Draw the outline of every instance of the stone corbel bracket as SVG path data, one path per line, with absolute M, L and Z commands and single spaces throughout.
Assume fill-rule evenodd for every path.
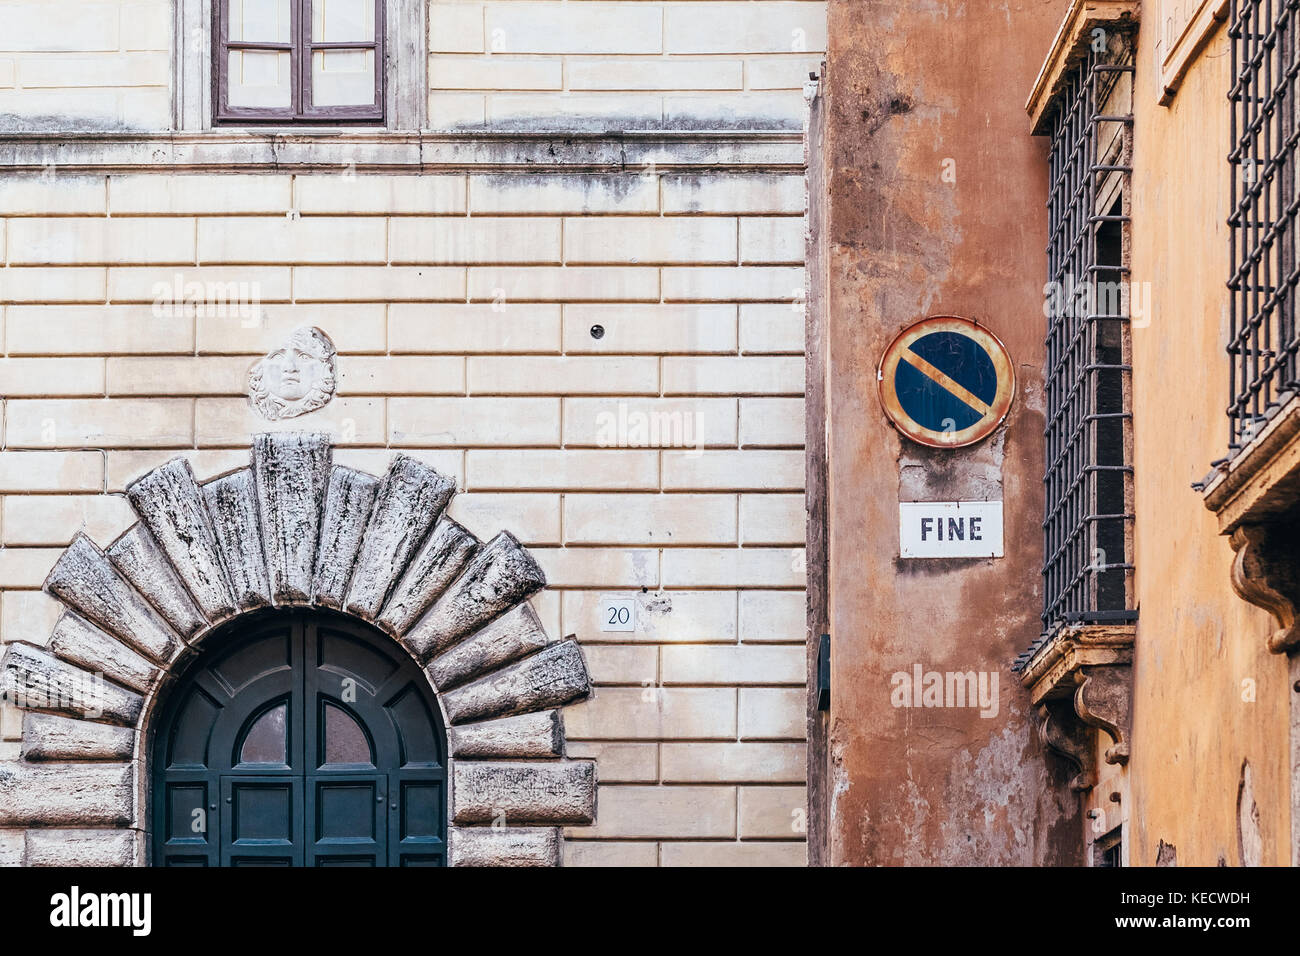
M 1281 406 L 1236 456 L 1217 471 L 1203 490 L 1205 506 L 1217 516 L 1220 534 L 1228 535 L 1235 557 L 1231 571 L 1231 585 L 1243 600 L 1269 611 L 1279 626 L 1269 634 L 1266 644 L 1271 653 L 1294 653 L 1300 646 L 1300 551 L 1296 545 L 1300 522 L 1300 396 Z
M 1131 725 L 1131 668 L 1127 665 L 1084 666 L 1076 670 L 1073 675 L 1076 685 L 1074 700 L 1075 713 L 1084 723 L 1106 732 L 1114 743 L 1104 752 L 1107 764 L 1127 764 L 1130 753 Z
M 1075 773 L 1069 784 L 1070 789 L 1077 792 L 1084 792 L 1096 785 L 1097 775 L 1092 765 L 1091 730 L 1074 718 L 1069 700 L 1049 700 L 1038 706 L 1038 739 L 1042 745 L 1073 766 Z
M 1062 628 L 1041 646 L 1022 671 L 1021 682 L 1030 690 L 1031 701 L 1039 717 L 1039 741 L 1074 766 L 1077 772 L 1070 784 L 1072 790 L 1085 791 L 1094 786 L 1098 775 L 1092 761 L 1092 728 L 1104 731 L 1114 743 L 1105 752 L 1106 763 L 1124 765 L 1129 760 L 1131 728 L 1131 668 L 1136 625 L 1073 625 Z
M 1231 533 L 1230 543 L 1235 553 L 1231 574 L 1231 582 L 1235 592 L 1244 600 L 1268 611 L 1280 626 L 1267 637 L 1267 648 L 1274 653 L 1288 653 L 1300 646 L 1300 620 L 1296 610 L 1300 604 L 1300 576 L 1297 569 L 1296 529 L 1285 525 L 1260 524 L 1239 526 Z
M 561 827 L 591 824 L 596 816 L 595 762 L 567 758 L 561 708 L 592 693 L 588 671 L 577 641 L 548 636 L 528 600 L 547 583 L 536 561 L 508 531 L 484 543 L 445 514 L 456 482 L 413 458 L 398 454 L 383 477 L 334 464 L 329 436 L 286 432 L 253 437 L 251 466 L 199 483 L 185 458 L 174 459 L 132 482 L 126 493 L 140 521 L 104 550 L 82 534 L 60 556 L 44 585 L 67 608 L 50 635 L 12 635 L 0 664 L 0 691 L 24 708 L 21 760 L 0 765 L 0 827 L 25 828 L 25 865 L 128 865 L 143 862 L 151 714 L 186 660 L 209 648 L 204 639 L 231 618 L 267 607 L 319 607 L 351 615 L 388 633 L 422 668 L 448 722 L 451 789 L 448 859 L 454 865 L 556 865 L 560 861 Z M 510 826 L 492 826 L 503 812 Z

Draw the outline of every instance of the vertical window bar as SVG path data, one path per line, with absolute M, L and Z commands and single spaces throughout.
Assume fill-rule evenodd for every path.
M 1234 80 L 1230 93 L 1231 235 L 1229 385 L 1230 455 L 1242 451 L 1280 407 L 1297 394 L 1297 356 L 1300 350 L 1296 319 L 1298 201 L 1296 176 L 1298 120 L 1297 0 L 1233 0 L 1230 19 L 1231 60 Z

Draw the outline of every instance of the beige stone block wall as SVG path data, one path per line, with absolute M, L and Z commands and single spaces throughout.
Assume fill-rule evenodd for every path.
M 167 129 L 171 123 L 170 73 L 173 23 L 172 0 L 5 0 L 0 3 L 0 129 L 64 129 L 76 126 L 101 129 Z
M 803 115 L 802 86 L 826 49 L 825 6 L 821 0 L 743 0 L 667 2 L 616 0 L 570 3 L 556 0 L 430 0 L 429 118 L 433 128 L 480 128 L 593 127 L 605 129 L 684 128 L 692 129 L 801 128 Z
M 560 0 L 428 0 L 427 128 L 439 130 L 512 129 L 800 129 L 803 116 L 802 85 L 818 66 L 826 45 L 825 0 L 678 0 L 587 0 L 571 3 Z M 173 121 L 172 79 L 175 0 L 58 0 L 58 16 L 50 16 L 51 0 L 0 0 L 0 129 L 171 129 Z
M 588 657 L 596 696 L 564 712 L 571 754 L 599 760 L 598 824 L 566 831 L 568 864 L 797 864 L 803 862 L 804 707 L 802 249 L 803 193 L 798 175 L 665 174 L 577 174 L 72 176 L 7 177 L 0 186 L 0 223 L 7 238 L 0 276 L 0 415 L 0 640 L 44 641 L 58 606 L 38 589 L 60 549 L 80 530 L 105 546 L 132 521 L 121 492 L 130 480 L 174 455 L 186 456 L 201 479 L 244 465 L 250 432 L 278 428 L 325 430 L 335 436 L 337 461 L 380 473 L 398 449 L 455 476 L 461 488 L 451 513 L 482 538 L 508 527 L 533 549 L 551 584 L 534 603 L 552 633 L 577 635 Z M 300 324 L 322 327 L 338 345 L 338 394 L 324 410 L 273 425 L 251 413 L 245 394 L 248 367 Z M 601 632 L 598 613 L 604 596 L 632 596 L 639 607 L 635 632 Z M 17 758 L 18 716 L 0 713 L 0 760 Z

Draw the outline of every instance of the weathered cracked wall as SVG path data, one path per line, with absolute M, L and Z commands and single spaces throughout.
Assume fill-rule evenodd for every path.
M 1230 588 L 1231 547 L 1190 482 L 1200 480 L 1227 450 L 1229 229 L 1229 104 L 1231 59 L 1226 27 L 1220 28 L 1194 62 L 1169 108 L 1158 105 L 1159 48 L 1155 17 L 1144 21 L 1138 42 L 1133 189 L 1133 280 L 1152 304 L 1148 324 L 1139 324 L 1133 334 L 1135 416 L 1136 578 L 1141 611 L 1136 640 L 1132 780 L 1134 808 L 1130 852 L 1131 865 L 1156 865 L 1163 844 L 1180 866 L 1240 865 L 1237 796 L 1247 759 L 1258 817 L 1258 862 L 1283 866 L 1290 861 L 1288 743 L 1289 684 L 1286 657 L 1269 653 L 1264 642 L 1275 625 L 1269 615 L 1238 598 Z M 1255 826 L 1247 821 L 1247 844 Z
M 1043 449 L 1043 287 L 1047 172 L 1045 144 L 1028 136 L 1022 105 L 1065 7 L 1065 3 L 1007 2 L 973 5 L 950 0 L 913 4 L 835 0 L 830 5 L 828 70 L 822 85 L 828 126 L 822 162 L 830 185 L 827 211 L 829 467 L 829 618 L 832 637 L 832 706 L 829 731 L 829 808 L 822 820 L 813 808 L 814 846 L 824 823 L 828 864 L 1070 864 L 1079 862 L 1082 825 L 1076 798 L 1063 787 L 1064 769 L 1043 757 L 1030 727 L 1026 696 L 1008 665 L 1039 634 Z M 1017 395 L 1006 425 L 983 444 L 958 451 L 931 451 L 905 441 L 887 424 L 876 394 L 876 369 L 882 350 L 899 330 L 931 313 L 975 318 L 1004 340 L 1017 366 Z M 899 561 L 898 501 L 987 498 L 1006 501 L 1006 557 L 995 560 Z M 919 664 L 925 670 L 997 673 L 998 715 L 987 719 L 971 708 L 894 708 L 890 676 Z

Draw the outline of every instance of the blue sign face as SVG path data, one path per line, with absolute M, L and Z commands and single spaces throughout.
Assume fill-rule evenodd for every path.
M 878 377 L 883 407 L 896 428 L 912 440 L 933 447 L 958 447 L 979 441 L 996 429 L 1008 413 L 1014 392 L 1013 364 L 1002 343 L 990 332 L 971 320 L 953 316 L 937 316 L 922 321 L 901 332 L 883 355 Z
M 938 432 L 964 430 L 977 424 L 987 415 L 997 396 L 998 380 L 996 368 L 986 349 L 972 338 L 953 331 L 935 331 L 915 340 L 900 358 L 895 375 L 895 391 L 902 410 L 920 427 Z

